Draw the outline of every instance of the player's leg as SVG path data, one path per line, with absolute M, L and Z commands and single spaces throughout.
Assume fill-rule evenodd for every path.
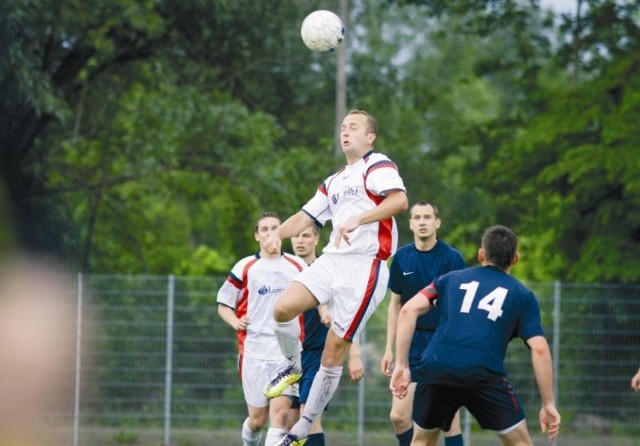
M 282 354 L 286 359 L 271 378 L 265 387 L 264 394 L 270 398 L 278 397 L 289 386 L 299 381 L 302 375 L 300 354 L 301 350 L 300 338 L 301 328 L 297 316 L 307 310 L 318 306 L 318 302 L 311 292 L 301 282 L 293 281 L 278 298 L 274 305 L 274 329 Z
M 291 406 L 291 398 L 285 394 L 269 400 L 269 420 L 270 424 L 265 441 L 265 446 L 273 446 L 286 434 L 287 430 L 286 424 L 288 419 L 289 413 Z
M 438 441 L 441 430 L 437 428 L 435 429 L 424 429 L 414 424 L 414 428 L 413 430 L 414 434 L 413 438 L 411 442 L 411 446 L 436 446 L 438 443 Z
M 415 383 L 411 383 L 408 388 L 408 394 L 402 399 L 392 396 L 392 405 L 390 413 L 390 418 L 399 446 L 410 446 L 413 436 L 413 427 L 412 412 L 414 397 L 414 393 L 416 385 Z
M 322 424 L 322 411 L 312 423 L 310 431 L 305 446 L 325 446 L 325 439 L 324 432 Z M 301 412 L 305 411 L 304 410 L 304 405 L 301 405 Z
M 248 416 L 244 421 L 242 427 L 242 436 L 243 446 L 251 446 L 258 445 L 262 437 L 262 433 L 268 417 L 268 400 L 261 394 L 261 383 L 260 378 L 265 372 L 267 361 L 250 358 L 240 355 L 239 357 L 238 364 L 243 393 L 247 406 Z
M 452 421 L 451 426 L 451 430 L 444 432 L 445 446 L 463 446 L 464 444 L 463 437 L 461 432 L 460 423 L 460 411 L 458 410 L 455 415 Z
M 254 407 L 250 405 L 247 405 L 248 412 L 248 416 L 245 420 L 242 426 L 242 436 L 243 446 L 256 446 L 260 443 L 262 436 L 262 432 L 268 416 L 268 407 Z
M 497 433 L 502 442 L 506 446 L 533 446 L 533 443 L 528 431 L 526 420 L 522 420 L 521 422 L 511 428 L 507 429 L 503 431 L 498 431 Z

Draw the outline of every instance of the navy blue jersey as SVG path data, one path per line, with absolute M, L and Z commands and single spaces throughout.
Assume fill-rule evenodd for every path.
M 494 374 L 506 375 L 504 360 L 508 344 L 515 336 L 526 340 L 535 336 L 545 336 L 541 324 L 539 305 L 534 293 L 515 278 L 502 270 L 492 266 L 479 266 L 449 273 L 439 277 L 422 292 L 439 307 L 441 314 L 440 322 L 423 358 L 425 367 L 421 372 L 425 381 L 434 384 L 474 385 Z
M 328 327 L 321 323 L 320 315 L 316 307 L 303 313 L 304 329 L 303 350 L 316 350 L 323 351 L 325 342 L 328 331 Z
M 421 251 L 417 249 L 414 242 L 408 244 L 400 248 L 394 256 L 390 268 L 390 275 L 388 287 L 391 291 L 401 296 L 401 304 L 405 303 L 437 277 L 448 272 L 461 269 L 465 267 L 464 259 L 461 253 L 443 241 L 437 240 L 436 244 L 430 251 Z M 437 311 L 431 311 L 418 318 L 416 329 L 423 330 L 435 330 L 439 316 Z

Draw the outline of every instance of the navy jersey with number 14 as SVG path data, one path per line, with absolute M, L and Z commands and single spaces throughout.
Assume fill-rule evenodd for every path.
M 506 375 L 504 360 L 509 341 L 517 336 L 525 340 L 535 336 L 545 336 L 541 324 L 539 305 L 534 293 L 515 278 L 502 270 L 493 266 L 479 266 L 451 272 L 437 278 L 420 292 L 438 306 L 441 313 L 440 322 L 423 358 L 425 363 L 417 380 L 433 384 L 473 385 L 489 376 L 497 374 Z

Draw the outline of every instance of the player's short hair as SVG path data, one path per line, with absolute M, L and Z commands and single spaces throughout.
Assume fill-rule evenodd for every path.
M 281 223 L 282 221 L 280 217 L 276 212 L 271 211 L 267 211 L 263 213 L 262 213 L 258 219 L 256 221 L 254 228 L 254 232 L 257 233 L 258 231 L 260 221 L 266 218 L 271 218 L 269 217 L 275 218 Z
M 415 203 L 414 203 L 409 212 L 410 216 L 413 214 L 413 211 L 416 206 L 431 206 L 434 212 L 434 215 L 436 219 L 440 218 L 439 214 L 439 210 L 437 206 L 430 202 L 426 201 L 419 201 Z
M 377 121 L 372 115 L 365 111 L 363 110 L 359 110 L 356 109 L 349 111 L 347 115 L 357 114 L 358 115 L 364 115 L 367 119 L 367 129 L 369 133 L 373 133 L 377 135 L 378 133 L 378 125 Z
M 485 253 L 485 259 L 494 265 L 504 270 L 508 269 L 512 264 L 515 256 L 517 252 L 518 242 L 516 234 L 510 229 L 504 226 L 496 225 L 486 229 L 482 238 L 482 247 Z

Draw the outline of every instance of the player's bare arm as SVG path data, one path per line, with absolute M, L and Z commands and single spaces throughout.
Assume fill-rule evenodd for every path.
M 364 367 L 363 362 L 361 358 L 360 348 L 360 344 L 359 340 L 355 340 L 351 345 L 349 349 L 348 367 L 349 371 L 349 376 L 353 382 L 357 382 L 361 380 L 364 376 Z
M 397 328 L 397 320 L 401 305 L 401 295 L 392 292 L 387 314 L 387 331 L 385 352 L 381 361 L 381 372 L 387 376 L 391 376 L 393 367 L 395 336 Z
M 409 366 L 408 357 L 411 343 L 415 330 L 417 318 L 431 309 L 432 307 L 431 303 L 424 294 L 419 293 L 407 302 L 401 308 L 398 316 L 396 336 L 396 360 L 395 367 L 390 382 L 390 391 L 397 397 L 401 399 L 405 397 L 408 392 L 408 388 L 412 381 Z
M 375 207 L 363 213 L 348 220 L 341 226 L 337 229 L 334 241 L 335 246 L 338 247 L 343 239 L 348 244 L 350 244 L 349 234 L 357 228 L 362 225 L 387 219 L 408 209 L 408 200 L 405 192 L 401 190 L 394 190 L 388 192 L 384 199 Z
M 225 305 L 219 304 L 218 307 L 218 313 L 223 320 L 236 331 L 241 331 L 245 330 L 249 324 L 249 319 L 246 315 L 241 318 L 237 317 L 234 309 Z
M 542 432 L 547 434 L 549 440 L 553 440 L 558 435 L 561 421 L 560 416 L 555 406 L 555 402 L 553 388 L 553 373 L 551 353 L 546 339 L 542 336 L 537 336 L 527 339 L 527 344 L 531 350 L 531 357 L 534 374 L 542 400 L 542 406 L 539 416 L 539 420 Z
M 281 250 L 282 244 L 282 240 L 293 237 L 297 235 L 311 224 L 313 224 L 312 220 L 304 211 L 300 211 L 291 216 L 285 221 L 274 231 L 270 234 L 265 243 L 265 250 L 271 254 L 278 254 Z

